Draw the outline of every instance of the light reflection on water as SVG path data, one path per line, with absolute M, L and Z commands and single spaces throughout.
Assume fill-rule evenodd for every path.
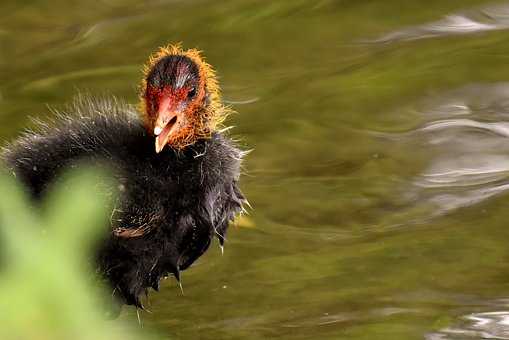
M 470 339 L 509 339 L 509 311 L 505 310 L 500 311 L 473 313 L 461 317 L 459 322 L 455 325 L 450 326 L 435 332 L 426 335 L 425 340 L 447 340 Z M 493 305 L 501 305 L 503 301 L 499 301 Z
M 470 337 L 507 336 L 505 304 L 489 302 L 509 293 L 507 282 L 509 247 L 507 192 L 509 188 L 509 3 L 478 0 L 412 2 L 407 0 L 365 1 L 172 1 L 104 1 L 99 3 L 31 1 L 29 5 L 7 0 L 0 7 L 0 48 L 0 76 L 0 134 L 10 136 L 27 123 L 27 115 L 47 116 L 46 104 L 57 107 L 71 100 L 77 89 L 95 93 L 111 93 L 135 103 L 140 66 L 156 47 L 168 41 L 183 41 L 186 47 L 199 47 L 218 70 L 226 102 L 240 113 L 231 115 L 232 133 L 254 151 L 248 157 L 241 185 L 254 207 L 249 222 L 231 230 L 223 257 L 215 246 L 194 267 L 184 273 L 184 297 L 169 279 L 159 294 L 151 295 L 152 314 L 141 315 L 146 324 L 158 327 L 175 338 L 232 339 L 288 338 L 361 339 L 460 338 L 468 333 Z M 132 309 L 122 316 L 137 321 Z
M 485 7 L 477 10 L 471 10 L 465 13 L 459 13 L 449 14 L 441 20 L 403 29 L 386 34 L 377 39 L 372 42 L 386 43 L 399 41 L 425 39 L 426 38 L 440 37 L 452 35 L 459 35 L 476 33 L 495 30 L 501 30 L 509 28 L 509 5 L 500 5 L 498 6 Z
M 434 103 L 425 105 L 419 112 L 425 121 L 422 126 L 412 131 L 401 134 L 389 134 L 384 136 L 399 143 L 414 143 L 420 147 L 427 149 L 430 156 L 424 165 L 424 170 L 412 180 L 412 188 L 403 189 L 409 198 L 421 204 L 431 203 L 439 208 L 433 213 L 439 215 L 460 208 L 479 203 L 495 195 L 500 194 L 509 189 L 509 117 L 509 83 L 500 84 L 470 85 L 452 92 L 442 98 L 433 98 Z

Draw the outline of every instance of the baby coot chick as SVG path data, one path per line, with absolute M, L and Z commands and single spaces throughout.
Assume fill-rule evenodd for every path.
M 141 88 L 141 103 L 139 111 L 114 99 L 95 99 L 81 96 L 72 107 L 72 112 L 58 115 L 53 124 L 42 124 L 37 132 L 28 132 L 4 149 L 3 159 L 7 166 L 30 190 L 35 200 L 43 197 L 47 187 L 66 166 L 80 166 L 84 160 L 98 164 L 108 164 L 119 184 L 119 199 L 112 213 L 111 232 L 97 254 L 98 270 L 111 286 L 113 292 L 123 303 L 143 308 L 140 298 L 148 292 L 148 287 L 158 290 L 160 279 L 172 273 L 180 283 L 180 272 L 188 267 L 205 252 L 214 236 L 218 238 L 222 248 L 229 222 L 242 210 L 246 201 L 238 186 L 241 159 L 244 154 L 218 128 L 228 111 L 221 102 L 218 84 L 214 71 L 197 50 L 182 50 L 180 46 L 168 46 L 159 50 L 147 62 Z

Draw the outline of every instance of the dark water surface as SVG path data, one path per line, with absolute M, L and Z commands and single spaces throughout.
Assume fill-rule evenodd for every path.
M 247 159 L 242 185 L 255 210 L 230 232 L 223 257 L 217 244 L 183 277 L 184 297 L 172 279 L 166 280 L 161 293 L 151 295 L 151 314 L 142 313 L 144 324 L 156 327 L 173 339 L 479 339 L 484 338 L 509 339 L 509 6 L 509 2 L 464 0 L 310 1 L 151 1 L 25 1 L 3 0 L 0 6 L 0 134 L 5 140 L 13 137 L 31 116 L 49 116 L 47 105 L 57 108 L 70 101 L 78 90 L 98 94 L 110 93 L 135 103 L 141 65 L 154 49 L 167 42 L 183 41 L 186 47 L 200 47 L 218 71 L 226 98 L 238 112 L 230 118 L 234 134 L 254 150 Z M 122 316 L 137 322 L 132 309 Z

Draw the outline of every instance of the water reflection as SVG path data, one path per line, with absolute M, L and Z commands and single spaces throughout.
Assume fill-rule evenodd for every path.
M 437 37 L 453 35 L 458 35 L 505 29 L 509 28 L 509 4 L 504 4 L 471 11 L 466 13 L 449 14 L 443 19 L 422 25 L 409 27 L 383 35 L 379 38 L 374 40 L 374 42 L 385 43 L 413 40 Z
M 419 205 L 432 205 L 439 208 L 433 210 L 433 215 L 441 215 L 458 208 L 469 206 L 480 202 L 509 189 L 509 116 L 509 83 L 472 85 L 458 89 L 422 105 L 420 112 L 425 122 L 422 126 L 403 134 L 393 134 L 388 136 L 398 142 L 411 143 L 417 148 L 425 148 L 428 158 L 423 171 L 412 180 L 410 187 L 404 189 L 407 199 Z
M 200 264 L 186 273 L 184 298 L 171 281 L 153 299 L 152 313 L 142 316 L 146 324 L 157 325 L 173 338 L 223 339 L 296 338 L 401 339 L 420 338 L 457 315 L 485 311 L 506 311 L 505 307 L 461 300 L 461 296 L 486 297 L 506 296 L 509 229 L 506 224 L 509 217 L 505 199 L 490 199 L 509 190 L 509 85 L 508 50 L 509 0 L 489 8 L 490 0 L 432 1 L 418 9 L 408 0 L 368 1 L 223 1 L 108 1 L 94 4 L 34 1 L 23 5 L 15 0 L 2 1 L 1 44 L 0 72 L 5 75 L 0 86 L 0 134 L 6 138 L 25 126 L 27 115 L 44 116 L 46 103 L 55 108 L 71 100 L 77 89 L 98 94 L 108 92 L 136 104 L 140 67 L 150 52 L 166 41 L 183 41 L 186 47 L 199 47 L 220 73 L 225 99 L 239 114 L 231 115 L 232 134 L 255 151 L 248 157 L 242 185 L 255 208 L 251 216 L 255 228 L 232 228 L 224 256 L 213 246 Z M 380 37 L 381 44 L 358 44 L 371 37 Z M 136 324 L 136 314 L 127 314 Z
M 473 339 L 509 339 L 509 311 L 505 310 L 499 311 L 474 313 L 461 317 L 462 322 L 454 326 L 451 326 L 425 336 L 425 340 L 440 340 Z M 494 303 L 494 304 L 507 306 L 507 301 L 503 300 Z

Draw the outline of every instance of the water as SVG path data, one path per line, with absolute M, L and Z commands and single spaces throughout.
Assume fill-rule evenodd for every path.
M 135 103 L 141 65 L 152 51 L 166 42 L 183 41 L 185 46 L 201 48 L 219 72 L 226 100 L 239 112 L 230 118 L 234 133 L 247 148 L 255 148 L 246 161 L 242 187 L 255 209 L 230 232 L 223 257 L 217 244 L 183 277 L 184 297 L 173 280 L 165 281 L 161 293 L 151 295 L 151 313 L 142 313 L 143 324 L 156 327 L 173 339 L 258 339 L 262 338 L 303 339 L 509 339 L 509 237 L 507 200 L 509 185 L 509 2 L 460 0 L 418 2 L 414 1 L 186 1 L 20 1 L 4 0 L 0 6 L 0 130 L 3 139 L 13 138 L 22 126 L 29 124 L 28 116 L 44 117 L 51 114 L 46 106 L 61 107 L 79 91 L 95 94 L 111 93 Z M 132 309 L 121 317 L 137 322 Z

